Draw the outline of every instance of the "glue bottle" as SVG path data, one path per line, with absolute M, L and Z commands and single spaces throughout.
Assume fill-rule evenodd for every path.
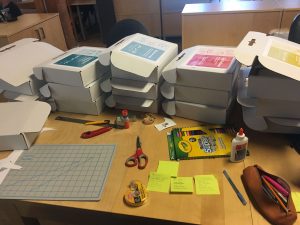
M 244 160 L 246 156 L 248 144 L 248 139 L 245 135 L 243 129 L 244 128 L 240 128 L 239 132 L 237 133 L 235 139 L 234 137 L 232 141 L 231 152 L 230 161 L 233 162 L 239 162 Z
M 122 110 L 122 118 L 124 122 L 124 128 L 127 129 L 129 128 L 129 122 L 128 111 L 129 110 L 126 109 Z

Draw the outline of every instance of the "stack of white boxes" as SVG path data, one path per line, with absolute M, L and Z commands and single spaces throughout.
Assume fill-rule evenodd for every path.
M 121 40 L 113 46 L 110 53 L 111 57 L 111 69 L 112 79 L 107 83 L 109 87 L 103 85 L 103 90 L 112 90 L 112 95 L 106 100 L 106 104 L 110 107 L 114 107 L 122 109 L 127 109 L 137 111 L 157 113 L 159 110 L 161 104 L 160 99 L 159 89 L 161 78 L 162 69 L 177 55 L 178 47 L 176 44 L 165 41 L 141 34 L 137 33 Z
M 196 46 L 183 50 L 163 71 L 163 77 L 165 81 L 161 87 L 161 93 L 166 99 L 162 105 L 164 111 L 168 114 L 213 124 L 225 124 L 231 107 L 236 95 L 236 80 L 240 65 L 236 60 L 234 56 L 234 48 L 211 46 Z
M 299 59 L 300 45 L 277 37 L 267 36 L 265 34 L 256 32 L 249 32 L 237 48 L 236 55 L 237 59 L 242 63 L 248 66 L 252 66 L 251 71 L 243 69 L 244 75 L 244 79 L 239 83 L 238 102 L 242 105 L 243 113 L 243 119 L 247 126 L 254 130 L 268 132 L 291 133 L 300 133 L 300 97 L 299 93 L 300 89 L 300 63 Z M 255 40 L 255 44 L 249 45 L 250 40 Z
M 1 53 L 0 56 L 0 66 L 1 70 L 0 75 L 0 92 L 4 90 L 3 96 L 9 101 L 32 101 L 40 99 L 40 95 L 39 90 L 45 83 L 44 79 L 39 79 L 35 76 L 34 71 L 34 67 L 42 63 L 58 56 L 64 52 L 51 45 L 47 43 L 41 42 L 40 43 L 37 39 L 29 38 L 17 41 L 13 43 L 0 48 Z
M 106 95 L 101 90 L 100 86 L 102 82 L 110 76 L 110 70 L 109 66 L 104 66 L 99 63 L 99 56 L 107 49 L 92 47 L 79 47 L 70 50 L 55 59 L 41 65 L 35 69 L 35 73 L 46 80 L 48 86 L 44 88 L 43 93 L 46 98 L 51 96 L 55 103 L 55 105 L 58 111 L 97 115 L 98 115 L 102 112 Z

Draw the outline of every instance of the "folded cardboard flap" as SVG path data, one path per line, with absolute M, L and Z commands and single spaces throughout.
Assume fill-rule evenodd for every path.
M 0 150 L 17 149 L 28 149 L 31 145 L 33 141 L 41 130 L 49 114 L 51 109 L 50 105 L 44 102 L 34 101 L 28 101 L 26 102 L 12 102 L 0 103 L 0 120 L 1 124 L 0 131 Z
M 151 107 L 152 103 L 153 105 L 154 100 L 140 98 L 124 96 L 114 95 L 110 95 L 105 101 L 106 105 L 109 107 L 114 107 L 118 104 L 127 105 L 137 106 L 139 107 L 146 108 Z
M 244 38 L 238 46 L 235 51 L 235 56 L 238 61 L 245 65 L 250 66 L 253 62 L 257 55 L 260 63 L 267 68 L 273 71 L 296 80 L 300 82 L 300 75 L 299 77 L 300 67 L 300 63 L 299 59 L 300 55 L 300 44 L 295 43 L 278 37 L 270 36 L 266 36 L 266 34 L 250 31 Z
M 42 42 L 31 42 L 25 43 L 21 42 L 21 45 L 16 45 L 0 54 L 0 64 L 1 66 L 0 79 L 16 87 L 19 86 L 28 81 L 33 74 L 33 67 L 54 57 L 62 53 L 62 51 L 49 44 Z

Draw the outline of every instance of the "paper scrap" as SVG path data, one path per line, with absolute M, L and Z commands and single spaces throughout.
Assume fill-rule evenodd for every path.
M 193 178 L 191 177 L 177 177 L 175 178 L 171 178 L 171 192 L 178 192 L 193 193 L 194 188 L 193 187 Z
M 177 177 L 178 170 L 179 166 L 179 162 L 175 161 L 159 161 L 159 164 L 156 172 L 162 174 L 166 174 L 172 177 Z
M 196 193 L 198 195 L 219 195 L 220 193 L 218 182 L 218 181 L 214 175 L 198 175 L 194 176 L 195 181 Z
M 147 188 L 148 191 L 161 192 L 168 193 L 170 188 L 170 176 L 165 174 L 161 174 L 154 172 L 150 172 Z
M 14 150 L 7 158 L 0 160 L 0 186 L 10 170 L 11 169 L 20 169 L 23 167 L 14 164 L 22 153 L 23 153 L 24 150 Z
M 292 198 L 296 209 L 296 213 L 297 211 L 299 214 L 300 210 L 300 192 L 292 192 L 291 195 L 292 193 Z
M 172 119 L 168 118 L 165 117 L 164 120 L 166 120 L 162 123 L 154 125 L 157 129 L 159 131 L 161 131 L 165 129 L 176 125 L 176 124 Z

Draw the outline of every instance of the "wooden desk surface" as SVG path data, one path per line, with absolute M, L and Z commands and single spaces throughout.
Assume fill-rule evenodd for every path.
M 51 114 L 44 127 L 55 129 L 43 132 L 36 140 L 36 144 L 104 144 L 113 143 L 117 144 L 117 149 L 102 196 L 101 200 L 96 202 L 62 201 L 12 201 L 20 215 L 30 217 L 35 217 L 42 220 L 66 221 L 67 224 L 100 224 L 100 221 L 105 221 L 105 224 L 178 224 L 182 222 L 190 224 L 225 224 L 232 225 L 239 224 L 248 225 L 269 224 L 252 206 L 246 194 L 240 179 L 243 169 L 249 165 L 258 164 L 268 171 L 283 177 L 289 182 L 293 191 L 300 191 L 300 156 L 290 147 L 288 142 L 282 135 L 274 134 L 263 134 L 248 131 L 250 155 L 243 163 L 230 163 L 227 158 L 188 160 L 180 161 L 179 176 L 191 176 L 203 174 L 214 174 L 218 180 L 221 194 L 213 196 L 201 196 L 194 194 L 172 194 L 149 192 L 149 201 L 143 206 L 136 208 L 129 207 L 123 203 L 123 195 L 129 182 L 133 179 L 139 179 L 146 185 L 150 171 L 156 171 L 159 160 L 169 160 L 166 133 L 172 129 L 170 128 L 159 133 L 153 125 L 148 126 L 143 124 L 139 118 L 137 122 L 131 123 L 130 129 L 122 130 L 115 129 L 100 136 L 90 139 L 80 139 L 79 137 L 82 132 L 92 128 L 84 125 L 54 120 L 56 116 L 60 115 L 92 120 L 99 119 L 114 119 L 117 114 L 112 111 L 104 113 L 100 116 L 81 116 L 77 114 L 59 113 Z M 141 138 L 143 150 L 149 156 L 149 162 L 146 169 L 128 168 L 124 165 L 125 159 L 135 151 L 135 143 L 137 134 Z M 246 206 L 242 205 L 222 173 L 223 168 L 227 169 L 232 179 L 248 202 Z M 175 117 L 174 119 L 178 127 L 195 126 L 200 124 L 198 122 Z M 163 122 L 163 117 L 156 115 L 156 123 Z M 6 156 L 8 152 L 1 152 L 0 157 Z M 296 224 L 300 224 L 299 218 Z
M 13 22 L 5 23 L 0 23 L 0 37 L 5 37 L 13 35 L 26 29 L 32 27 L 36 25 L 52 18 L 59 15 L 56 13 L 38 13 L 40 14 L 35 13 L 33 14 L 24 14 L 18 17 L 18 20 Z

